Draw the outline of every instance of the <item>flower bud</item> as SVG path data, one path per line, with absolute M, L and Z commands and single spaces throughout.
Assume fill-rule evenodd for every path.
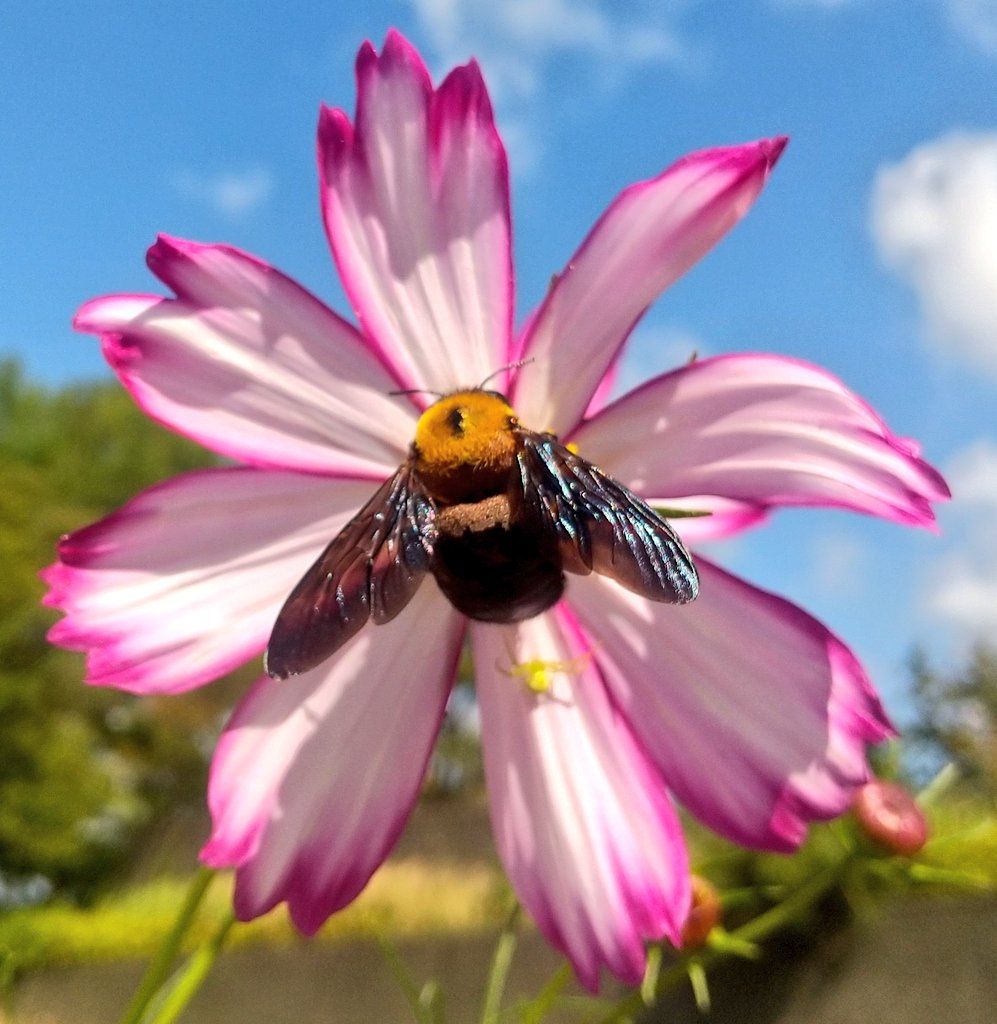
M 694 874 L 691 876 L 692 896 L 692 906 L 682 931 L 681 944 L 683 948 L 695 948 L 703 945 L 712 929 L 721 920 L 722 908 L 718 892 L 710 882 L 701 876 Z
M 924 846 L 929 834 L 928 824 L 924 814 L 910 793 L 897 784 L 874 779 L 856 791 L 853 805 L 856 818 L 863 832 L 876 842 L 893 853 L 910 856 L 916 853 Z

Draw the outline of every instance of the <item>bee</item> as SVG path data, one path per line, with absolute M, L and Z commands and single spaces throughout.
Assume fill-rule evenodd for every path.
M 548 433 L 523 428 L 504 394 L 479 387 L 442 396 L 420 416 L 408 457 L 320 555 L 288 597 L 277 618 L 265 655 L 268 674 L 281 679 L 316 667 L 371 621 L 388 623 L 408 604 L 428 571 L 452 605 L 470 619 L 496 623 L 518 622 L 540 614 L 561 599 L 567 573 L 601 573 L 650 600 L 680 604 L 696 598 L 699 578 L 690 555 L 670 525 L 640 498 Z

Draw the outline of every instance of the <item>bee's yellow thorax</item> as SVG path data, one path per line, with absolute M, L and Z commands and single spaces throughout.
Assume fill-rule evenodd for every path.
M 446 396 L 427 408 L 418 421 L 415 434 L 416 469 L 432 490 L 439 491 L 442 498 L 460 480 L 460 489 L 476 490 L 479 484 L 486 489 L 491 487 L 491 480 L 507 474 L 512 465 L 516 450 L 515 427 L 517 423 L 514 411 L 498 393 L 469 389 Z

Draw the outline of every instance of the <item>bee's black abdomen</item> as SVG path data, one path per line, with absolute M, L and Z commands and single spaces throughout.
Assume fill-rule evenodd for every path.
M 565 582 L 558 550 L 548 537 L 515 524 L 452 535 L 439 534 L 430 568 L 444 594 L 455 608 L 472 619 L 489 622 L 517 622 L 533 617 L 555 604 L 563 593 Z

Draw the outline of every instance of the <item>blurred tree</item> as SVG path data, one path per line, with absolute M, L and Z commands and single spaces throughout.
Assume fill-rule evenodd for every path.
M 190 699 L 167 703 L 140 701 L 115 691 L 84 687 L 82 656 L 50 647 L 44 636 L 57 614 L 39 604 L 44 589 L 37 572 L 52 561 L 57 537 L 108 513 L 144 487 L 181 471 L 212 464 L 214 458 L 184 439 L 160 429 L 137 410 L 126 393 L 114 383 L 97 383 L 55 390 L 28 383 L 15 363 L 0 363 L 0 557 L 4 584 L 0 591 L 0 881 L 40 873 L 64 890 L 86 895 L 119 864 L 155 813 L 177 800 L 200 795 L 205 753 L 219 719 L 220 699 L 193 694 Z
M 905 732 L 905 739 L 911 746 L 914 754 L 933 771 L 946 762 L 954 762 L 967 784 L 991 797 L 997 797 L 997 649 L 981 642 L 972 651 L 966 666 L 952 673 L 938 672 L 921 649 L 915 650 L 910 659 L 914 703 L 917 716 L 916 724 Z

